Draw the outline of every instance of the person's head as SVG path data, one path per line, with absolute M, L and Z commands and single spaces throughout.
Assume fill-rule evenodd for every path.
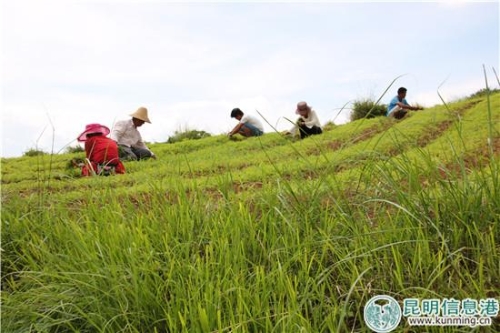
M 86 137 L 87 139 L 93 137 L 99 136 L 103 136 L 103 133 L 97 132 L 99 133 L 90 133 L 86 134 Z
M 95 123 L 91 123 L 93 124 L 88 124 L 85 129 L 76 139 L 80 142 L 84 142 L 88 139 L 95 136 L 105 136 L 109 134 L 111 130 L 107 127 L 103 125 Z
M 231 112 L 231 118 L 234 118 L 238 120 L 242 120 L 240 119 L 242 118 L 244 114 L 241 110 L 242 109 L 236 108 L 234 108 Z
M 400 87 L 397 92 L 399 98 L 401 98 L 401 99 L 406 97 L 407 89 L 404 87 Z
M 311 107 L 304 101 L 302 101 L 297 104 L 296 113 L 297 114 L 301 115 L 299 116 L 307 117 L 309 114 L 311 110 Z
M 133 113 L 129 115 L 132 116 L 132 120 L 135 127 L 139 127 L 143 125 L 146 122 L 151 123 L 148 116 L 148 110 L 144 107 L 140 107 Z
M 133 117 L 132 120 L 133 123 L 135 127 L 139 127 L 143 125 L 145 122 L 144 120 L 137 118 Z

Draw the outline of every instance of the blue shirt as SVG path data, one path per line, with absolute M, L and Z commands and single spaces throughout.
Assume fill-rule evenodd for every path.
M 403 103 L 405 105 L 409 105 L 409 104 L 406 99 L 399 100 L 398 96 L 395 96 L 390 102 L 388 106 L 387 113 L 386 115 L 388 116 L 390 114 L 389 111 L 393 109 L 397 104 L 399 102 Z

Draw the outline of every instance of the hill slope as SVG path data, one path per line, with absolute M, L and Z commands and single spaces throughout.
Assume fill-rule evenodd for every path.
M 300 331 L 368 331 L 363 319 L 363 305 L 374 295 L 389 294 L 402 303 L 404 298 L 500 298 L 500 182 L 499 178 L 500 126 L 500 93 L 489 96 L 470 99 L 412 114 L 403 121 L 380 118 L 352 122 L 303 141 L 293 142 L 276 133 L 234 142 L 220 136 L 173 144 L 151 145 L 159 160 L 126 163 L 127 174 L 113 177 L 75 178 L 65 169 L 68 159 L 81 156 L 77 154 L 2 159 L 2 330 L 10 332 L 194 332 L 227 331 L 235 332 Z M 409 328 L 404 319 L 396 332 Z M 457 331 L 430 327 L 425 331 Z M 498 321 L 491 326 L 492 331 L 500 329 Z

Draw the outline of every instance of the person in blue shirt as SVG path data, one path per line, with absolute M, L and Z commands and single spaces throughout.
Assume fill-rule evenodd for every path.
M 417 106 L 413 106 L 409 105 L 409 104 L 405 98 L 406 97 L 407 89 L 404 87 L 400 87 L 397 92 L 397 96 L 394 97 L 390 102 L 388 106 L 387 115 L 389 117 L 393 117 L 397 119 L 401 119 L 406 116 L 409 110 L 418 111 L 416 110 L 421 110 L 424 108 Z

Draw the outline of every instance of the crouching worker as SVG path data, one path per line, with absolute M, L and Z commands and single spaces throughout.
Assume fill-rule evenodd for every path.
M 423 107 L 417 106 L 410 106 L 406 99 L 407 89 L 404 87 L 400 87 L 397 92 L 397 94 L 390 102 L 388 106 L 387 115 L 388 117 L 392 117 L 396 119 L 402 119 L 407 115 L 410 110 L 413 111 L 423 110 Z
M 298 130 L 300 134 L 300 138 L 302 139 L 311 135 L 321 134 L 322 130 L 321 125 L 316 113 L 307 103 L 302 101 L 298 103 L 295 113 L 300 115 L 295 125 L 288 133 L 295 137 L 297 130 Z
M 144 107 L 140 107 L 139 109 L 130 115 L 133 119 L 118 121 L 115 125 L 111 134 L 111 138 L 118 144 L 119 150 L 120 158 L 124 160 L 137 160 L 153 158 L 156 159 L 155 154 L 151 151 L 148 148 L 143 141 L 140 133 L 137 128 L 141 126 L 146 122 L 151 124 L 148 115 L 148 110 Z
M 125 168 L 119 158 L 118 149 L 116 142 L 106 136 L 111 132 L 108 127 L 98 124 L 90 124 L 86 126 L 85 131 L 78 136 L 77 140 L 80 142 L 85 142 L 86 161 L 82 167 L 82 176 L 102 175 L 121 174 L 125 174 Z
M 231 117 L 236 119 L 240 122 L 229 132 L 228 136 L 231 137 L 235 134 L 239 133 L 245 137 L 258 136 L 263 135 L 263 126 L 261 122 L 255 117 L 250 115 L 246 115 L 238 108 L 234 108 L 231 112 Z

